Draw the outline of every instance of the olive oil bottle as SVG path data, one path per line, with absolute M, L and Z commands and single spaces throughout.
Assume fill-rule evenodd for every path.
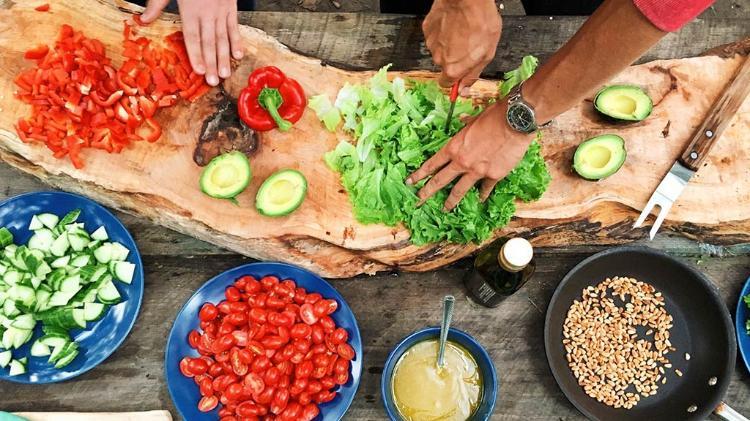
M 472 269 L 465 277 L 464 282 L 470 297 L 477 303 L 487 307 L 496 307 L 506 298 L 521 288 L 531 277 L 535 270 L 535 263 L 533 259 L 533 249 L 528 240 L 520 238 L 503 239 L 494 243 L 477 255 Z

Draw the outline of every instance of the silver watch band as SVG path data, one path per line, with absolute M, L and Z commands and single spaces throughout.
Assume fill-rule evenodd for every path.
M 541 129 L 548 127 L 552 124 L 554 120 L 550 120 L 542 124 L 538 124 L 535 120 L 535 107 L 523 98 L 522 89 L 525 82 L 521 82 L 520 84 L 513 88 L 510 92 L 508 96 L 508 102 L 509 110 L 511 105 L 516 104 L 520 104 L 524 106 L 529 110 L 531 115 L 534 116 L 534 130 Z

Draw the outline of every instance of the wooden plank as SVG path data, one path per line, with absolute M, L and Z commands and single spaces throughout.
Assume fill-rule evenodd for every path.
M 365 348 L 363 378 L 347 420 L 377 420 L 386 418 L 380 400 L 380 373 L 388 353 L 397 342 L 411 331 L 438 323 L 440 298 L 447 293 L 457 295 L 455 326 L 475 336 L 491 352 L 501 383 L 498 403 L 493 420 L 538 420 L 583 419 L 560 392 L 547 366 L 542 335 L 546 307 L 561 277 L 588 253 L 559 255 L 547 254 L 538 258 L 538 273 L 524 288 L 495 309 L 485 309 L 469 302 L 465 297 L 461 280 L 467 268 L 465 264 L 426 274 L 406 274 L 396 277 L 385 275 L 364 279 L 332 281 L 333 285 L 341 292 L 357 316 Z M 180 256 L 146 256 L 146 286 L 142 310 L 135 328 L 122 347 L 99 367 L 75 380 L 61 384 L 35 386 L 0 383 L 3 410 L 27 410 L 130 411 L 168 408 L 176 416 L 163 377 L 163 347 L 173 320 L 182 304 L 203 282 L 217 273 L 245 262 L 244 258 L 237 256 L 201 256 L 190 260 Z M 720 259 L 705 259 L 698 266 L 717 284 L 728 307 L 734 308 L 741 287 L 750 270 L 746 256 Z M 750 389 L 746 371 L 739 362 L 726 401 L 741 412 L 750 413 Z M 697 258 L 680 259 L 695 266 Z M 112 399 L 113 393 L 126 399 Z
M 395 70 L 436 69 L 424 44 L 420 19 L 412 16 L 368 14 L 338 13 L 247 12 L 241 14 L 240 22 L 262 29 L 292 49 L 306 55 L 320 58 L 338 67 L 358 69 L 374 69 L 393 62 Z M 524 55 L 533 54 L 545 60 L 574 34 L 587 17 L 575 16 L 559 17 L 523 16 L 506 16 L 504 20 L 503 33 L 496 57 L 484 73 L 485 77 L 498 78 L 500 72 L 517 66 Z M 734 18 L 705 18 L 690 23 L 678 33 L 670 34 L 641 58 L 640 62 L 662 59 L 688 57 L 701 54 L 708 47 L 732 42 L 747 36 L 747 20 Z

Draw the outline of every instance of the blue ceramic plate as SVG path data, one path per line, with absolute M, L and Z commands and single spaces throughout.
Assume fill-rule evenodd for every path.
M 93 201 L 78 195 L 61 192 L 38 192 L 20 195 L 0 203 L 0 227 L 7 227 L 13 234 L 15 244 L 26 244 L 32 234 L 28 229 L 32 216 L 41 213 L 52 213 L 62 217 L 72 210 L 81 209 L 81 214 L 76 222 L 85 222 L 85 228 L 89 233 L 101 226 L 105 227 L 111 241 L 118 241 L 131 251 L 127 260 L 137 266 L 132 283 L 128 285 L 121 282 L 114 282 L 124 301 L 109 308 L 104 318 L 95 323 L 89 322 L 86 330 L 71 330 L 72 337 L 80 346 L 80 354 L 67 366 L 62 369 L 56 369 L 47 362 L 47 357 L 30 357 L 29 352 L 33 339 L 13 353 L 14 358 L 29 356 L 27 374 L 12 377 L 8 376 L 8 369 L 0 369 L 0 379 L 23 383 L 51 383 L 67 380 L 87 372 L 102 362 L 121 345 L 131 330 L 138 315 L 143 295 L 144 279 L 141 257 L 134 240 L 119 220 L 105 208 Z M 42 335 L 41 326 L 37 326 L 34 339 Z
M 169 335 L 165 356 L 165 368 L 167 383 L 171 397 L 182 418 L 191 421 L 214 420 L 218 419 L 218 408 L 208 413 L 198 411 L 197 404 L 201 397 L 197 386 L 192 379 L 182 375 L 179 369 L 179 363 L 184 356 L 199 356 L 198 352 L 189 346 L 187 338 L 190 331 L 199 328 L 198 312 L 205 302 L 217 303 L 225 299 L 224 290 L 241 276 L 250 275 L 258 279 L 271 275 L 283 280 L 291 279 L 309 292 L 318 292 L 326 299 L 335 299 L 339 304 L 338 310 L 331 316 L 339 327 L 346 329 L 349 335 L 349 343 L 355 350 L 356 356 L 352 363 L 349 382 L 335 390 L 339 393 L 335 399 L 320 406 L 320 415 L 315 419 L 340 420 L 346 412 L 354 398 L 360 379 L 362 367 L 362 346 L 360 334 L 354 315 L 342 296 L 327 282 L 309 271 L 283 263 L 252 263 L 229 270 L 208 281 L 191 297 L 179 312 Z
M 750 277 L 746 282 L 739 297 L 737 307 L 735 324 L 735 329 L 737 337 L 738 346 L 744 362 L 747 369 L 750 371 L 750 335 L 748 335 L 746 327 L 746 322 L 750 316 L 750 311 L 742 298 L 750 293 Z

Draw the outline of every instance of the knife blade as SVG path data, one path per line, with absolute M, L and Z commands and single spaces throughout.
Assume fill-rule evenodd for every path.
M 643 224 L 654 207 L 658 206 L 660 210 L 649 233 L 649 237 L 652 241 L 674 203 L 679 197 L 692 177 L 698 170 L 707 157 L 710 150 L 717 142 L 719 138 L 750 92 L 750 59 L 746 58 L 737 71 L 721 95 L 712 106 L 701 126 L 697 129 L 688 145 L 654 192 L 636 221 L 633 228 L 638 228 Z
M 457 99 L 459 95 L 459 87 L 461 80 L 457 80 L 453 85 L 450 92 L 450 98 L 451 104 L 447 115 L 446 124 L 444 130 L 445 134 L 449 133 L 451 123 L 454 112 Z

